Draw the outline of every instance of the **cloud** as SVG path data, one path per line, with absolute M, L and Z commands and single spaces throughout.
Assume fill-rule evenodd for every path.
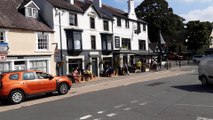
M 125 3 L 126 4 L 128 0 L 114 0 L 115 2 L 122 3 L 122 4 Z M 138 4 L 142 3 L 143 0 L 135 0 L 135 5 L 140 5 Z
M 209 3 L 213 2 L 213 0 L 179 0 L 180 2 L 187 3 L 196 3 L 194 2 L 201 3 Z
M 212 22 L 213 20 L 213 11 L 212 13 L 213 9 L 213 6 L 211 6 L 205 9 L 202 9 L 189 11 L 189 12 L 185 14 L 183 14 L 179 15 L 186 19 L 186 21 L 198 20 L 203 21 L 208 21 Z

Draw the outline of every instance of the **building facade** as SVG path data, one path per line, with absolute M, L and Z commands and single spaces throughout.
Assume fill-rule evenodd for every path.
M 52 29 L 50 28 L 41 21 L 38 15 L 40 8 L 32 1 L 18 0 L 16 1 L 0 1 L 2 19 L 0 19 L 0 42 L 1 50 L 0 73 L 4 72 L 17 70 L 32 69 L 36 69 L 44 71 L 49 73 L 56 74 L 55 70 L 54 53 L 55 48 L 54 41 L 54 35 Z M 6 51 L 1 49 L 7 47 Z
M 39 6 L 40 10 L 40 14 L 47 24 L 54 30 L 55 34 L 55 38 L 58 45 L 58 52 L 55 56 L 58 68 L 57 69 L 58 74 L 62 75 L 65 74 L 69 74 L 73 69 L 78 68 L 82 70 L 90 70 L 94 75 L 99 76 L 102 71 L 106 66 L 121 67 L 126 63 L 130 65 L 134 64 L 137 60 L 136 55 L 147 55 L 148 48 L 148 44 L 147 23 L 137 18 L 134 11 L 134 0 L 129 0 L 128 4 L 129 8 L 127 13 L 120 10 L 107 5 L 102 4 L 102 0 L 86 0 L 82 1 L 76 0 L 33 0 Z

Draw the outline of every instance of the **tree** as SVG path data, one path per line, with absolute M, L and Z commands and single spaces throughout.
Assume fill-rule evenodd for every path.
M 191 54 L 196 54 L 198 49 L 202 48 L 204 45 L 208 45 L 209 43 L 209 38 L 212 28 L 212 23 L 208 22 L 193 21 L 189 21 L 186 25 L 186 27 L 187 27 L 185 36 L 187 40 L 185 44 L 187 46 L 188 50 L 189 50 L 193 53 Z
M 144 0 L 135 10 L 137 15 L 140 19 L 144 20 L 149 23 L 148 24 L 149 29 L 148 30 L 149 38 L 151 42 L 155 42 L 158 41 L 159 37 L 159 30 L 163 31 L 162 32 L 163 36 L 167 36 L 167 38 L 171 38 L 168 36 L 171 36 L 176 33 L 183 30 L 184 26 L 183 22 L 184 20 L 183 18 L 173 13 L 173 9 L 168 7 L 168 3 L 164 0 Z M 168 41 L 167 39 L 166 41 Z

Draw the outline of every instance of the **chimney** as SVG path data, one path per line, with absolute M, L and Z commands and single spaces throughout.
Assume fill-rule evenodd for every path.
M 102 6 L 102 0 L 93 0 L 93 5 L 96 7 L 101 8 Z
M 132 19 L 136 20 L 137 18 L 135 12 L 134 4 L 134 0 L 128 0 L 128 16 L 131 20 Z
M 74 0 L 64 0 L 66 1 L 70 3 L 70 4 L 74 4 Z

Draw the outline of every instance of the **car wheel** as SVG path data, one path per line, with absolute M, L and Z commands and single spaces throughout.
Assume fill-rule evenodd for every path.
M 62 83 L 59 85 L 58 92 L 61 96 L 62 95 L 67 94 L 69 90 L 68 84 L 64 83 Z
M 15 90 L 11 92 L 9 98 L 11 103 L 13 104 L 17 104 L 21 103 L 24 99 L 24 93 L 21 91 L 19 90 Z
M 203 85 L 205 86 L 208 85 L 208 80 L 204 75 L 201 79 L 202 86 Z

